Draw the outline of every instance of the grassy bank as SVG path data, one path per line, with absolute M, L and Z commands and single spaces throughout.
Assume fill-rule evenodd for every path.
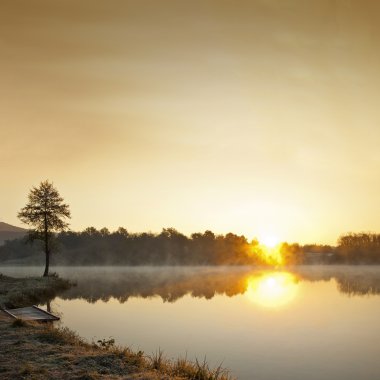
M 37 303 L 45 303 L 55 297 L 59 293 L 69 288 L 73 285 L 68 281 L 57 276 L 41 277 L 16 278 L 5 276 L 0 274 L 0 307 L 15 308 L 17 307 L 30 306 Z
M 86 342 L 67 328 L 57 328 L 50 324 L 26 323 L 19 320 L 13 320 L 0 310 L 0 379 L 53 379 L 57 378 L 72 379 L 144 379 L 148 380 L 161 379 L 225 380 L 230 379 L 229 375 L 220 368 L 213 370 L 209 369 L 206 362 L 197 362 L 193 363 L 184 358 L 173 361 L 166 360 L 160 350 L 153 356 L 145 355 L 142 351 L 134 352 L 128 348 L 115 346 L 112 340 L 105 340 L 92 343 Z M 57 277 L 18 279 L 0 276 L 0 301 L 3 305 L 17 307 L 44 302 L 69 285 L 68 282 Z

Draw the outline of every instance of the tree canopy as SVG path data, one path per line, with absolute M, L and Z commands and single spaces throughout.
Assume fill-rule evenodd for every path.
M 40 183 L 39 187 L 33 187 L 28 196 L 28 201 L 25 207 L 22 208 L 18 214 L 19 219 L 24 223 L 32 227 L 29 232 L 30 241 L 39 240 L 43 241 L 46 259 L 44 276 L 48 276 L 50 255 L 53 247 L 54 233 L 67 230 L 69 225 L 66 219 L 71 217 L 69 206 L 65 204 L 57 189 L 47 180 Z

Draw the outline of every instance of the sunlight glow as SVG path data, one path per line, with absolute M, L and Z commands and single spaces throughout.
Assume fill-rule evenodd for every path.
M 282 245 L 277 238 L 272 236 L 268 236 L 260 239 L 257 244 L 252 246 L 252 250 L 253 254 L 257 256 L 262 264 L 265 264 L 273 266 L 280 266 L 286 264 L 282 252 Z
M 274 235 L 270 234 L 262 234 L 258 240 L 258 244 L 253 248 L 254 252 L 260 259 L 262 263 L 274 266 L 279 266 L 285 264 L 283 255 L 281 251 L 282 245 L 278 237 Z
M 298 290 L 297 279 L 293 274 L 286 272 L 268 272 L 270 273 L 265 273 L 258 276 L 252 276 L 247 279 L 247 287 L 245 295 L 249 300 L 260 306 L 268 308 L 276 308 L 284 306 L 290 303 L 296 296 Z
M 285 264 L 283 255 L 282 255 L 281 251 L 281 247 L 278 245 L 272 248 L 265 245 L 259 245 L 259 249 L 258 253 L 262 261 L 267 264 L 274 266 L 280 266 Z
M 276 236 L 272 235 L 266 235 L 259 239 L 260 243 L 269 248 L 274 248 L 279 244 L 279 240 Z

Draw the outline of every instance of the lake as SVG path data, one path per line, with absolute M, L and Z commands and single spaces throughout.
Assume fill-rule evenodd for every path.
M 380 380 L 380 266 L 303 266 L 290 269 L 271 270 L 242 267 L 56 267 L 52 269 L 62 276 L 76 281 L 77 285 L 51 301 L 51 310 L 62 317 L 61 323 L 89 340 L 114 338 L 117 344 L 125 345 L 150 355 L 161 349 L 168 358 L 186 356 L 190 359 L 207 360 L 212 367 L 221 364 L 230 370 L 232 375 L 242 380 L 337 380 Z M 44 268 L 1 267 L 0 272 L 10 276 L 41 275 Z

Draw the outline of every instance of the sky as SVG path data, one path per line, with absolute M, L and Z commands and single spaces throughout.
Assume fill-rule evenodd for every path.
M 247 1 L 211 0 L 110 0 L 97 2 L 88 0 L 1 0 L 0 5 L 0 221 L 21 226 L 16 213 L 25 205 L 29 190 L 45 179 L 52 181 L 71 208 L 73 231 L 89 226 L 115 228 L 123 226 L 132 232 L 150 231 L 158 232 L 165 227 L 173 227 L 186 234 L 209 229 L 217 233 L 233 232 L 247 236 L 302 242 L 335 243 L 340 234 L 352 231 L 380 231 L 380 47 L 380 3 L 372 0 L 253 0 Z

